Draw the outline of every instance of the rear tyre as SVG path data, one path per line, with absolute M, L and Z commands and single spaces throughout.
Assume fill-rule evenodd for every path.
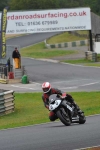
M 81 114 L 79 117 L 79 124 L 84 124 L 86 121 L 86 116 L 85 118 L 84 114 Z
M 64 125 L 69 126 L 71 125 L 71 121 L 69 115 L 64 111 L 65 112 L 64 114 L 61 108 L 60 110 L 59 110 L 56 112 L 57 116 L 61 121 Z

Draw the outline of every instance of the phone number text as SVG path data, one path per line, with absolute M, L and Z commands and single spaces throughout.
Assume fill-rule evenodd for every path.
M 52 20 L 54 21 L 44 21 L 40 22 L 40 21 L 29 22 L 25 23 L 21 22 L 17 22 L 15 23 L 17 27 L 18 26 L 27 26 L 40 25 L 53 25 L 51 24 L 55 25 L 53 24 L 58 24 L 58 21 L 56 20 Z

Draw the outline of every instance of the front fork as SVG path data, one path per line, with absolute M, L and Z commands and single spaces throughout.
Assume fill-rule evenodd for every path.
M 61 104 L 65 109 L 63 110 L 65 115 L 66 112 L 70 118 L 71 121 L 72 119 L 73 113 L 74 113 L 71 107 L 70 106 L 70 110 L 66 107 L 68 106 L 66 105 L 71 106 L 67 104 L 67 101 L 63 100 Z

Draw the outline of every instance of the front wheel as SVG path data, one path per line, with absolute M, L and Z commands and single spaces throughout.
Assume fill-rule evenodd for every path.
M 71 121 L 69 116 L 65 111 L 63 107 L 62 109 L 61 109 L 56 112 L 57 116 L 61 121 L 64 125 L 69 126 L 71 125 Z

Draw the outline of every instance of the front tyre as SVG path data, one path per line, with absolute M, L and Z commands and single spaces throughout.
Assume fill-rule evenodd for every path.
M 60 110 L 59 110 L 56 112 L 57 116 L 61 121 L 64 125 L 69 126 L 71 125 L 71 121 L 68 114 L 64 111 L 64 114 L 61 108 Z

